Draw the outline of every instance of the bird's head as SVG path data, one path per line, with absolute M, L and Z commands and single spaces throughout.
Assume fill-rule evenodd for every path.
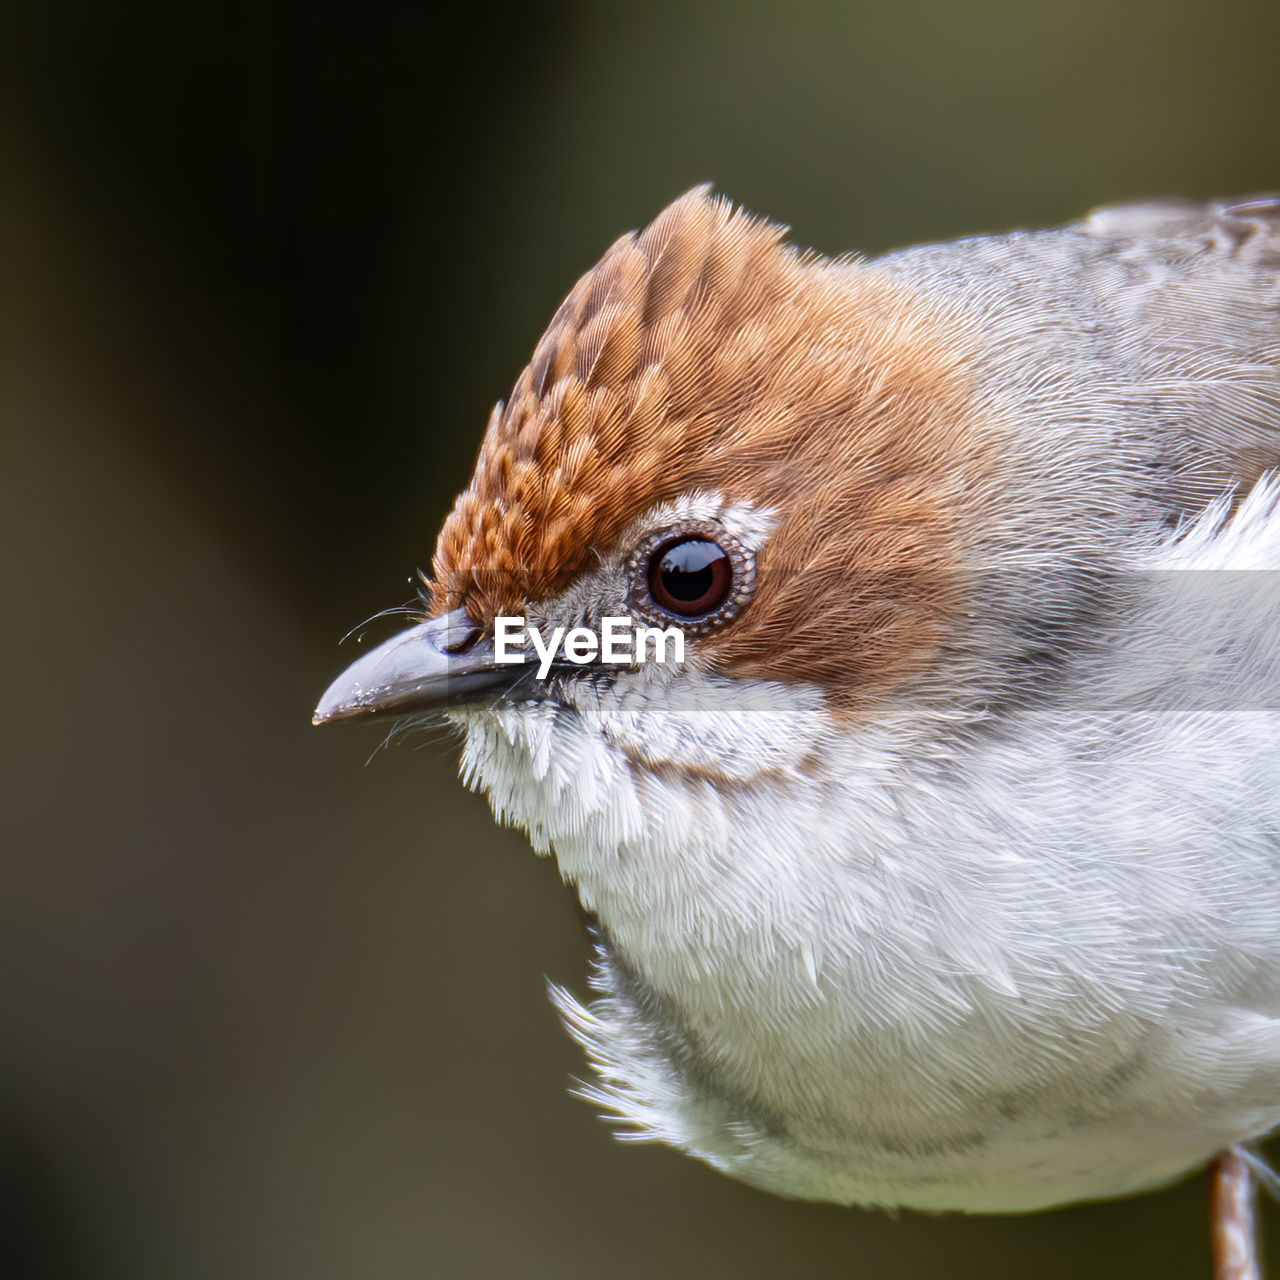
M 660 799 L 674 787 L 682 795 L 820 772 L 823 744 L 895 717 L 923 734 L 962 715 L 956 691 L 980 683 L 1001 644 L 973 580 L 1009 498 L 1007 428 L 998 405 L 974 377 L 981 337 L 967 316 L 877 267 L 804 253 L 782 243 L 783 228 L 753 218 L 699 187 L 670 205 L 644 230 L 619 238 L 567 296 L 506 401 L 494 409 L 472 478 L 442 526 L 426 588 L 426 620 L 355 663 L 324 695 L 316 721 L 439 708 L 468 730 L 463 773 L 488 791 L 499 816 L 526 826 L 542 849 L 555 847 L 570 875 L 591 849 L 618 847 L 675 818 Z M 557 662 L 539 679 L 535 661 L 497 662 L 495 619 L 522 617 L 546 635 L 619 617 L 684 634 L 684 661 Z

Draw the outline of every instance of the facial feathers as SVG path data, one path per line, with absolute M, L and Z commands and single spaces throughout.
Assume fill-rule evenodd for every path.
M 698 187 L 669 206 L 645 230 L 619 238 L 562 303 L 507 401 L 494 409 L 471 483 L 460 496 L 439 537 L 430 585 L 435 613 L 465 606 L 481 625 L 559 593 L 643 511 L 683 494 L 702 491 L 776 510 L 782 519 L 760 562 L 760 585 L 748 611 L 713 642 L 725 667 L 783 676 L 795 673 L 853 688 L 867 678 L 882 682 L 926 660 L 941 616 L 957 605 L 952 578 L 957 530 L 990 454 L 989 433 L 978 428 L 966 369 L 967 337 L 953 319 L 927 307 L 899 281 L 850 261 L 832 261 L 782 244 L 783 228 L 751 217 Z M 833 647 L 832 638 L 847 633 L 857 644 Z

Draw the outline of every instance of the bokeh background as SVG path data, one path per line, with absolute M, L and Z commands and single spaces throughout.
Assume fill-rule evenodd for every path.
M 769 1199 L 663 1149 L 620 1145 L 566 1086 L 583 1064 L 544 1000 L 545 975 L 582 990 L 587 942 L 557 875 L 458 784 L 447 739 L 383 750 L 378 727 L 312 731 L 307 717 L 321 689 L 357 649 L 339 638 L 374 612 L 406 600 L 484 426 L 561 296 L 612 239 L 703 179 L 831 253 L 1066 220 L 1099 202 L 1154 194 L 1221 195 L 1280 186 L 1276 101 L 1280 8 L 1271 0 L 868 0 L 864 3 L 457 6 L 448 16 L 425 4 L 55 2 L 4 7 L 0 264 L 4 743 L 0 893 L 0 1273 L 9 1278 L 696 1277 L 1207 1277 L 1202 1180 L 1151 1197 L 1018 1219 L 889 1217 Z

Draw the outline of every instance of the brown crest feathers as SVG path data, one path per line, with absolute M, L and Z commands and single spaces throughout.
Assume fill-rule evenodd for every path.
M 645 230 L 618 239 L 561 305 L 507 401 L 494 409 L 472 479 L 442 528 L 433 564 L 432 605 L 437 613 L 465 605 L 482 626 L 558 594 L 649 507 L 699 489 L 776 510 L 782 519 L 761 559 L 760 585 L 749 609 L 707 645 L 728 668 L 769 674 L 783 655 L 796 671 L 831 679 L 891 678 L 923 662 L 941 615 L 955 606 L 951 525 L 982 465 L 968 377 L 966 340 L 899 282 L 877 271 L 798 252 L 781 242 L 783 227 L 755 219 L 699 187 L 668 206 Z
M 680 488 L 676 458 L 683 449 L 706 444 L 705 424 L 690 419 L 688 401 L 710 347 L 732 336 L 750 315 L 763 315 L 780 292 L 797 287 L 781 268 L 796 256 L 778 245 L 783 229 L 745 215 L 701 186 L 672 204 L 645 230 L 620 237 L 563 302 L 507 400 L 495 407 L 473 477 L 441 532 L 433 565 L 434 606 L 440 612 L 471 600 L 485 619 L 554 593 L 591 560 L 590 547 L 607 543 L 663 487 L 674 493 Z

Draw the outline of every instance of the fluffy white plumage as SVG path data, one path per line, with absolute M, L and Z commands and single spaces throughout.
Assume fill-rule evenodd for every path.
M 546 699 L 451 712 L 467 730 L 463 775 L 489 794 L 499 818 L 526 827 L 602 922 L 597 1000 L 586 1006 L 558 987 L 552 996 L 600 1076 L 587 1093 L 640 1136 L 672 1143 L 743 1179 L 790 1196 L 934 1209 L 1017 1211 L 1155 1185 L 1280 1121 L 1280 573 L 1280 480 L 1262 481 L 1232 514 L 1225 498 L 1174 536 L 1154 537 L 1123 566 L 1123 609 L 1053 699 L 979 726 L 923 720 L 913 706 L 845 730 L 812 688 L 645 669 L 612 682 L 566 681 Z

